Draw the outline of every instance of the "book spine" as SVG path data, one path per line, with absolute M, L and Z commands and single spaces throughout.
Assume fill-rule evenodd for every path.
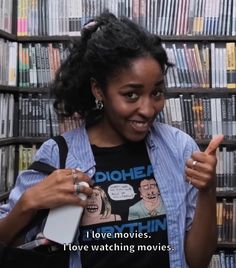
M 227 61 L 227 88 L 234 89 L 232 88 L 236 88 L 236 50 L 235 43 L 226 43 L 226 47 Z
M 232 112 L 232 138 L 235 139 L 236 137 L 236 95 L 234 94 L 231 95 L 232 105 L 232 110 L 231 108 Z

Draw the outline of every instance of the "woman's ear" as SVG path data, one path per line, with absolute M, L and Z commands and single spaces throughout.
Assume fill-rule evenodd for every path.
M 101 89 L 101 88 L 96 80 L 97 79 L 91 78 L 90 77 L 90 81 L 91 89 L 92 93 L 96 100 L 98 100 L 102 101 L 103 99 L 103 93 Z

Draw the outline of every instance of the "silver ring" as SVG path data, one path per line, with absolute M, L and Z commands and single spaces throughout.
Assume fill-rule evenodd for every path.
M 76 171 L 75 169 L 72 169 L 72 174 L 73 184 L 77 184 L 76 183 L 77 176 Z
M 80 192 L 80 184 L 75 184 L 76 188 L 76 193 L 79 194 Z
M 190 178 L 188 181 L 189 185 L 193 184 L 192 183 L 192 180 Z
M 194 160 L 192 164 L 192 169 L 194 169 L 194 171 L 198 162 Z

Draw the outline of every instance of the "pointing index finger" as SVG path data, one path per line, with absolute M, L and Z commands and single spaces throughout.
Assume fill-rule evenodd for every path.
M 221 135 L 218 135 L 211 139 L 211 140 L 208 146 L 205 151 L 206 154 L 209 154 L 214 155 L 216 151 L 216 150 L 220 144 L 223 140 L 224 139 L 224 135 L 223 134 L 219 134 Z

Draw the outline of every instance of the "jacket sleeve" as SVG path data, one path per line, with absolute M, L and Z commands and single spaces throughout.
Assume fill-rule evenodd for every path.
M 45 174 L 32 170 L 25 170 L 21 172 L 18 174 L 15 185 L 13 189 L 11 190 L 8 201 L 7 203 L 0 206 L 0 218 L 1 218 L 5 217 L 14 206 L 24 192 L 25 190 L 39 182 L 45 177 Z M 59 166 L 58 147 L 55 141 L 51 139 L 49 139 L 41 145 L 41 146 L 36 153 L 35 157 L 34 157 L 33 161 L 40 161 L 51 165 L 57 167 Z

